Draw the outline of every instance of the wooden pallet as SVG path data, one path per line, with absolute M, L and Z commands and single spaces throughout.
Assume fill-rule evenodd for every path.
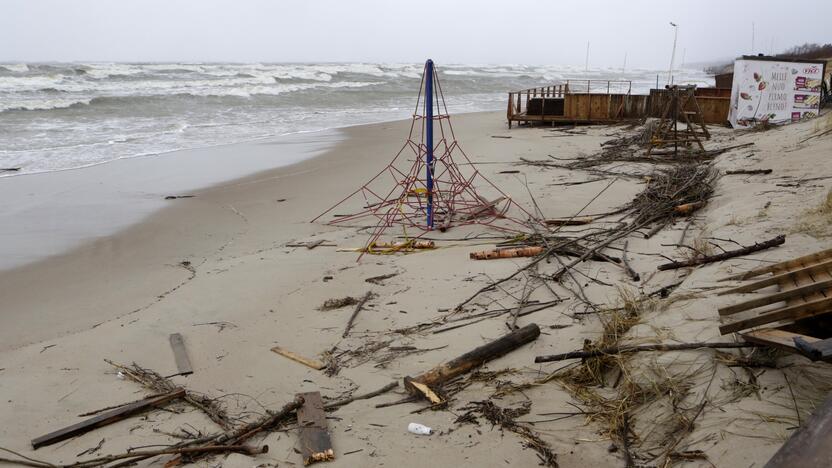
M 719 295 L 756 292 L 773 286 L 780 290 L 718 309 L 724 323 L 720 327 L 721 334 L 738 333 L 748 341 L 771 346 L 806 355 L 813 359 L 832 361 L 832 339 L 822 339 L 784 329 L 800 320 L 832 313 L 832 248 L 820 252 L 760 268 L 722 279 L 729 280 L 753 281 L 719 293 Z

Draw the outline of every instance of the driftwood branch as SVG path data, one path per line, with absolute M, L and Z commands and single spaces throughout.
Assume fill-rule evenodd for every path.
M 355 401 L 360 400 L 369 399 L 382 394 L 386 393 L 399 386 L 397 381 L 394 381 L 379 389 L 362 395 L 349 397 L 335 402 L 329 403 L 325 405 L 325 410 L 332 410 L 348 404 Z
M 537 356 L 534 363 L 553 362 L 574 359 L 583 359 L 596 357 L 606 355 L 612 355 L 630 353 L 645 351 L 668 351 L 689 350 L 707 348 L 715 348 L 719 349 L 738 348 L 756 347 L 759 345 L 752 343 L 738 343 L 734 342 L 726 343 L 704 343 L 658 344 L 628 346 L 624 345 L 592 350 L 586 350 L 574 351 L 560 354 Z
M 368 291 L 362 298 L 357 305 L 349 319 L 342 335 L 343 338 L 346 338 L 349 333 L 358 314 L 368 300 L 369 300 L 373 297 L 373 293 Z
M 664 264 L 658 266 L 658 270 L 662 271 L 700 265 L 724 260 L 745 255 L 784 244 L 785 240 L 785 235 L 780 235 L 776 237 L 760 243 L 734 250 L 714 255 L 701 256 L 685 261 L 676 261 Z
M 624 268 L 627 273 L 633 281 L 640 281 L 640 276 L 630 265 L 628 261 L 627 254 L 627 249 L 629 241 L 625 240 L 622 253 L 622 257 L 621 257 Z
M 411 393 L 418 394 L 412 383 L 418 383 L 431 387 L 439 385 L 455 377 L 463 374 L 481 365 L 486 362 L 501 356 L 519 347 L 536 339 L 540 333 L 539 327 L 535 324 L 531 324 L 511 332 L 498 339 L 479 347 L 452 360 L 414 377 L 404 377 L 405 386 Z

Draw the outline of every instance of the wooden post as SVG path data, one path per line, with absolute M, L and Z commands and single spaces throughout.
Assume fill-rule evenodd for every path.
M 409 392 L 416 394 L 422 394 L 410 382 L 416 382 L 430 387 L 439 385 L 459 375 L 466 373 L 488 361 L 492 360 L 536 339 L 540 333 L 540 328 L 533 323 L 511 332 L 494 341 L 479 347 L 452 360 L 414 377 L 405 377 L 404 383 Z

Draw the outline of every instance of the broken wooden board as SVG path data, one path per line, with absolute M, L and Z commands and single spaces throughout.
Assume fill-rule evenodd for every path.
M 743 339 L 750 342 L 778 348 L 786 351 L 799 353 L 794 340 L 796 338 L 800 338 L 810 343 L 821 340 L 816 338 L 787 331 L 778 329 L 762 329 L 744 333 L 741 335 Z
M 175 361 L 178 371 L 178 375 L 188 375 L 193 373 L 193 369 L 184 344 L 184 339 L 180 333 L 172 333 L 169 338 L 171 347 L 173 351 Z
M 776 270 L 785 270 L 792 269 L 801 265 L 809 265 L 823 262 L 821 261 L 832 259 L 832 249 L 829 249 L 782 262 L 758 268 L 742 273 L 719 279 L 718 281 L 745 280 L 755 277 L 774 272 Z
M 303 398 L 304 403 L 297 411 L 297 419 L 300 430 L 299 435 L 301 452 L 305 466 L 316 462 L 333 460 L 335 457 L 328 429 L 325 410 L 320 392 L 305 392 L 296 395 Z
M 726 322 L 719 328 L 722 334 L 740 332 L 746 340 L 802 354 L 813 359 L 832 359 L 832 355 L 827 356 L 826 347 L 815 349 L 820 339 L 783 329 L 801 320 L 826 314 L 832 312 L 832 260 L 829 256 L 830 249 L 747 272 L 729 279 L 749 279 L 767 275 L 771 276 L 719 293 L 725 294 L 754 292 L 775 285 L 779 290 L 745 301 L 719 308 L 719 313 Z M 769 328 L 749 330 L 763 325 Z
M 117 422 L 139 413 L 161 406 L 171 401 L 185 396 L 185 389 L 177 389 L 169 393 L 159 396 L 149 398 L 142 400 L 105 412 L 81 422 L 33 439 L 31 443 L 34 449 L 53 444 L 85 433 L 97 428 Z
M 280 355 L 311 368 L 316 370 L 320 370 L 326 367 L 324 363 L 320 361 L 314 359 L 310 359 L 299 355 L 291 351 L 285 349 L 278 346 L 275 346 L 270 350 Z

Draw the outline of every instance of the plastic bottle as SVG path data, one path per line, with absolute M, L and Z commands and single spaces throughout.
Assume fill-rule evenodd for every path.
M 408 431 L 414 434 L 421 435 L 429 435 L 433 432 L 431 428 L 417 423 L 410 423 L 408 426 Z

